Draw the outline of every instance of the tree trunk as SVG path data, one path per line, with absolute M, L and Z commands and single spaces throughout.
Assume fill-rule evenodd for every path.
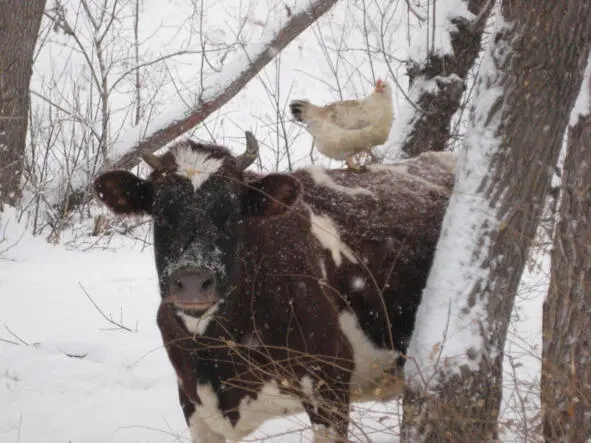
M 591 245 L 591 116 L 587 115 L 570 129 L 564 173 L 558 225 L 555 234 L 551 262 L 550 284 L 547 299 L 544 305 L 541 397 L 544 414 L 544 435 L 547 442 L 567 441 L 572 442 L 583 442 L 591 438 Z
M 408 124 L 411 129 L 402 147 L 402 151 L 408 156 L 412 157 L 428 151 L 443 151 L 450 136 L 450 126 L 452 118 L 460 106 L 462 96 L 466 87 L 465 83 L 468 74 L 479 54 L 485 25 L 495 1 L 485 0 L 466 0 L 468 10 L 478 18 L 471 22 L 464 20 L 456 19 L 456 30 L 450 33 L 452 47 L 454 54 L 442 56 L 435 54 L 430 54 L 423 66 L 413 63 L 407 68 L 411 87 L 415 82 L 436 79 L 436 90 L 427 89 L 423 90 L 416 103 L 418 110 L 412 116 Z
M 497 420 L 501 399 L 503 350 L 514 300 L 529 248 L 536 231 L 571 110 L 582 82 L 583 71 L 589 52 L 591 21 L 591 0 L 538 1 L 522 0 L 503 0 L 497 21 L 494 38 L 482 66 L 454 190 L 446 216 L 432 269 L 416 319 L 416 328 L 410 343 L 406 367 L 407 377 L 402 438 L 404 442 L 441 442 L 493 441 L 498 437 Z
M 46 0 L 0 0 L 0 188 L 0 206 L 4 203 L 12 205 L 18 202 L 21 193 L 20 182 L 24 160 L 28 118 L 29 100 L 29 86 L 32 70 L 34 51 Z

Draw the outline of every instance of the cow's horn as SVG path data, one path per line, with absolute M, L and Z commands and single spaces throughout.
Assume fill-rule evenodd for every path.
M 259 145 L 253 133 L 249 131 L 245 131 L 246 143 L 246 151 L 242 154 L 236 158 L 236 166 L 239 171 L 244 170 L 254 162 L 258 155 Z
M 158 157 L 152 153 L 147 151 L 145 151 L 141 154 L 141 158 L 154 170 L 158 171 L 162 171 L 165 169 L 164 166 L 162 159 Z

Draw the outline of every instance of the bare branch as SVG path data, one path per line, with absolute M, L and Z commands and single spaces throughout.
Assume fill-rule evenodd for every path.
M 16 334 L 5 324 L 4 325 L 4 326 L 8 333 L 19 342 L 27 346 L 30 346 L 30 343 L 29 343 L 20 337 Z
M 138 162 L 140 152 L 153 152 L 190 130 L 203 121 L 211 114 L 217 110 L 231 99 L 285 47 L 323 14 L 336 4 L 337 0 L 313 0 L 305 10 L 291 16 L 287 22 L 277 34 L 252 57 L 250 65 L 240 72 L 232 73 L 236 66 L 229 66 L 220 72 L 220 77 L 234 76 L 233 80 L 226 87 L 200 103 L 197 107 L 176 121 L 172 121 L 162 129 L 157 130 L 140 141 L 118 158 L 113 158 L 113 168 L 129 168 Z
M 103 311 L 96 303 L 84 287 L 80 281 L 78 284 L 86 296 L 95 308 L 101 315 L 106 321 L 118 328 L 125 330 L 129 332 L 134 332 L 133 330 L 119 322 L 115 321 L 111 317 L 106 315 Z

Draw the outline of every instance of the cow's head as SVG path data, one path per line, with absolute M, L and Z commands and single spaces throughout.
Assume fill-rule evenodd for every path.
M 113 212 L 124 215 L 145 213 L 152 216 L 154 223 L 154 247 L 162 297 L 186 311 L 201 312 L 230 294 L 237 277 L 245 218 L 250 217 L 277 217 L 289 210 L 299 197 L 301 184 L 291 176 L 284 174 L 269 174 L 261 178 L 245 181 L 244 171 L 257 157 L 258 143 L 252 134 L 247 132 L 247 148 L 245 153 L 235 157 L 226 148 L 187 141 L 175 145 L 163 157 L 144 153 L 143 158 L 153 170 L 146 181 L 127 171 L 117 170 L 101 174 L 94 182 L 95 193 Z

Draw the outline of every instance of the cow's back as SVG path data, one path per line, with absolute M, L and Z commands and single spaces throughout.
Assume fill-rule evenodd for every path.
M 347 170 L 326 170 L 318 168 L 296 171 L 296 175 L 304 187 L 304 210 L 311 214 L 312 228 L 321 243 L 328 250 L 330 258 L 323 261 L 322 272 L 331 280 L 330 284 L 353 308 L 363 329 L 375 345 L 390 348 L 393 340 L 394 348 L 404 352 L 414 326 L 414 319 L 420 296 L 428 275 L 454 179 L 455 154 L 447 153 L 427 153 L 415 158 L 388 165 L 371 165 L 368 171 L 357 173 Z M 391 328 L 383 327 L 389 323 Z

